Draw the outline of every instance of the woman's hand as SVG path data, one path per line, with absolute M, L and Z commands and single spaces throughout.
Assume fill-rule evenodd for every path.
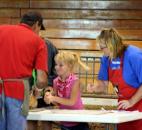
M 127 109 L 133 106 L 134 104 L 129 100 L 121 100 L 123 101 L 119 101 L 118 104 L 118 110 L 121 109 Z
M 95 85 L 90 83 L 90 84 L 87 85 L 87 92 L 93 93 L 94 91 L 95 93 L 96 87 Z

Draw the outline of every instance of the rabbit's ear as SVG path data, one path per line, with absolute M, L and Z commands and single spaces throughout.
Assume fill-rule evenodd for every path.
M 29 108 L 31 109 L 36 108 L 38 103 L 36 98 L 31 92 L 29 99 Z

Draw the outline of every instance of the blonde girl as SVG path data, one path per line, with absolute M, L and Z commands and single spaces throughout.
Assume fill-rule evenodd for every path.
M 80 57 L 75 53 L 67 51 L 62 51 L 58 53 L 55 58 L 56 65 L 55 67 L 58 77 L 54 80 L 53 85 L 55 96 L 47 94 L 47 96 L 45 93 L 45 100 L 47 103 L 52 102 L 52 103 L 54 102 L 59 104 L 60 109 L 83 109 L 83 104 L 81 99 L 81 95 L 79 79 L 78 78 L 74 73 L 74 69 L 78 63 L 80 65 L 86 70 L 90 69 L 84 64 L 80 61 Z M 61 122 L 61 130 L 89 130 L 88 124 L 86 123 L 68 122 Z

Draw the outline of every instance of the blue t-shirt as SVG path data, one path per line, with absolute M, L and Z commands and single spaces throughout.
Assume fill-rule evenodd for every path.
M 123 79 L 124 79 L 126 83 L 135 88 L 139 88 L 142 83 L 142 51 L 141 49 L 131 45 L 130 44 L 124 54 L 123 65 Z M 110 62 L 109 58 L 105 56 L 104 55 L 101 59 L 101 63 L 100 70 L 98 75 L 98 79 L 101 80 L 109 80 L 108 77 L 108 66 L 111 65 L 109 66 L 113 69 L 119 69 L 120 67 L 120 58 L 117 58 L 113 60 Z

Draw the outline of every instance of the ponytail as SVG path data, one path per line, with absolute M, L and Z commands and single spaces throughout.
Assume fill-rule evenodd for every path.
M 73 55 L 75 58 L 77 63 L 83 67 L 83 69 L 87 70 L 87 72 L 90 68 L 83 63 L 80 59 L 80 57 L 77 53 L 73 53 Z

